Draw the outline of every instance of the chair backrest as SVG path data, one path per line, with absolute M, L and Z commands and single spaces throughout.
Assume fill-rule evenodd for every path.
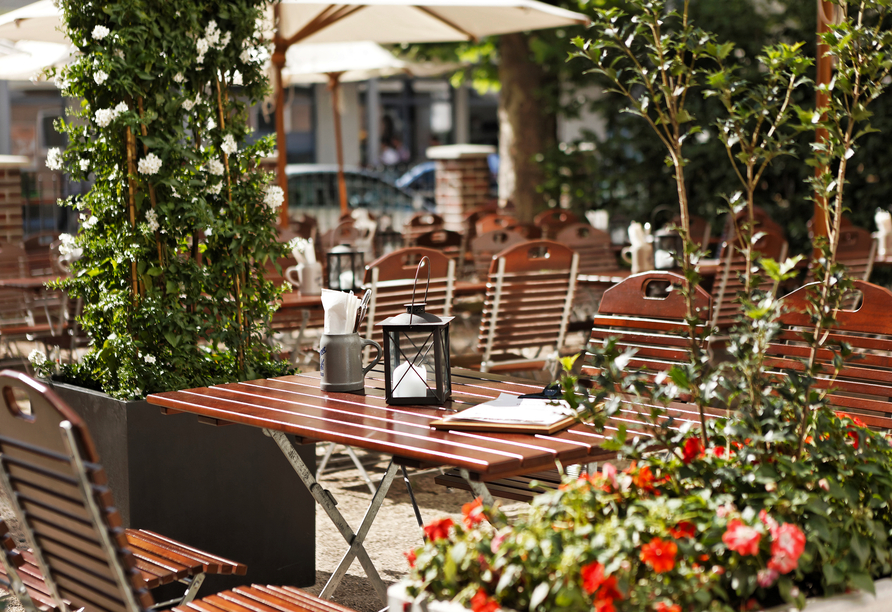
M 855 310 L 841 309 L 836 314 L 837 326 L 829 330 L 827 341 L 830 345 L 846 342 L 851 348 L 854 356 L 846 360 L 839 374 L 833 379 L 833 354 L 828 348 L 818 352 L 817 360 L 823 372 L 814 385 L 820 389 L 834 389 L 828 397 L 830 405 L 839 410 L 856 415 L 869 426 L 886 429 L 892 428 L 892 403 L 889 389 L 892 384 L 892 316 L 888 306 L 892 301 L 892 291 L 866 281 L 854 280 L 854 289 L 861 294 L 861 306 Z M 781 317 L 782 329 L 775 341 L 769 346 L 766 364 L 780 375 L 782 369 L 802 371 L 803 365 L 799 360 L 808 358 L 810 350 L 801 337 L 802 332 L 814 331 L 814 327 L 806 311 L 808 291 L 819 289 L 819 283 L 810 283 L 785 296 L 783 300 L 786 311 Z
M 533 224 L 538 227 L 542 228 L 544 238 L 553 239 L 562 228 L 568 225 L 579 222 L 578 217 L 570 211 L 559 209 L 552 209 L 539 213 L 534 217 Z
M 575 223 L 564 226 L 557 234 L 556 242 L 566 245 L 578 253 L 580 258 L 579 269 L 579 274 L 600 274 L 620 269 L 617 260 L 616 254 L 613 250 L 609 234 L 593 227 L 586 223 Z
M 416 246 L 431 249 L 442 252 L 449 257 L 454 259 L 458 257 L 460 253 L 463 239 L 460 233 L 448 230 L 441 229 L 424 233 L 417 236 L 415 240 Z
M 713 284 L 712 295 L 712 326 L 723 330 L 731 327 L 740 311 L 736 298 L 745 287 L 742 277 L 746 267 L 746 260 L 741 252 L 725 243 L 723 249 L 722 267 Z M 782 234 L 776 232 L 767 225 L 758 229 L 763 235 L 757 240 L 754 249 L 760 256 L 782 261 L 786 258 L 788 245 Z M 757 289 L 768 292 L 773 291 L 773 283 L 766 275 L 762 274 L 762 280 Z
M 675 365 L 690 361 L 690 339 L 685 334 L 689 331 L 685 319 L 686 309 L 683 295 L 676 289 L 686 282 L 683 276 L 668 271 L 650 271 L 631 276 L 605 291 L 594 319 L 590 343 L 602 344 L 609 338 L 616 338 L 620 352 L 630 349 L 636 351 L 629 365 L 653 375 L 669 369 Z M 711 298 L 705 290 L 698 286 L 695 294 L 694 307 L 704 324 L 710 320 Z M 595 373 L 590 364 L 583 364 L 583 374 L 591 378 Z M 702 324 L 698 329 L 698 334 L 703 332 Z
M 430 263 L 430 284 L 427 291 L 425 311 L 441 316 L 450 316 L 452 304 L 456 265 L 454 260 L 435 250 L 419 247 L 406 247 L 379 258 L 366 266 L 364 286 L 372 291 L 367 313 L 365 337 L 380 343 L 383 337 L 383 330 L 378 323 L 386 318 L 406 312 L 405 305 L 412 302 L 414 283 L 418 263 L 426 256 Z M 425 299 L 425 287 L 427 283 L 427 272 L 423 270 L 418 275 L 418 287 L 414 292 L 416 302 Z
M 487 277 L 494 258 L 497 254 L 509 247 L 527 241 L 522 235 L 511 230 L 494 230 L 478 235 L 471 240 L 471 251 L 474 261 L 474 268 L 478 277 L 482 279 Z
M 877 251 L 877 241 L 868 230 L 852 225 L 846 225 L 841 228 L 836 258 L 837 262 L 844 265 L 849 276 L 853 279 L 868 281 L 871 274 Z M 808 273 L 808 281 L 814 280 L 812 267 L 810 265 Z
M 717 257 L 721 259 L 726 259 L 729 246 L 734 245 L 738 250 L 742 248 L 743 244 L 737 230 L 748 217 L 748 213 L 745 209 L 736 214 L 733 218 L 728 214 L 723 230 L 721 247 Z M 783 227 L 776 222 L 760 207 L 754 206 L 753 214 L 755 227 L 753 232 L 767 232 L 784 237 L 785 233 Z M 763 251 L 764 256 L 778 259 L 777 255 Z
M 403 227 L 403 231 L 404 239 L 410 246 L 415 244 L 415 240 L 422 234 L 443 229 L 445 222 L 444 218 L 437 214 L 426 212 L 419 212 L 412 215 L 408 222 Z
M 531 369 L 525 365 L 535 361 L 552 361 L 563 345 L 575 290 L 579 256 L 569 247 L 550 241 L 528 241 L 509 247 L 498 254 L 491 264 L 478 341 L 478 351 L 483 354 L 481 371 L 491 371 L 495 369 Z M 516 354 L 525 349 L 538 349 L 544 357 L 532 357 Z
M 519 224 L 519 222 L 516 217 L 506 214 L 493 213 L 480 216 L 476 222 L 476 235 L 479 236 L 494 230 L 508 230 Z
M 0 278 L 21 278 L 30 276 L 27 264 L 27 253 L 24 248 L 18 245 L 8 244 L 0 244 Z
M 76 610 L 83 607 L 91 611 L 136 612 L 152 606 L 152 598 L 128 548 L 125 534 L 94 445 L 82 420 L 47 387 L 21 373 L 5 370 L 0 376 L 0 481 L 33 551 L 35 559 L 60 610 Z

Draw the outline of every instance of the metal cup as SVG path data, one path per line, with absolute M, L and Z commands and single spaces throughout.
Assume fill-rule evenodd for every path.
M 364 377 L 379 361 L 382 353 L 380 345 L 376 342 L 368 339 L 361 338 L 357 332 L 347 334 L 323 334 L 320 343 L 320 357 L 321 389 L 325 391 L 340 392 L 349 392 L 362 391 L 364 387 Z M 362 354 L 364 346 L 373 346 L 377 349 L 377 353 L 373 361 L 366 368 L 362 367 Z

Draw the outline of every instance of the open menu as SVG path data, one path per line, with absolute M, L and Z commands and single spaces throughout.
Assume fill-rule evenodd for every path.
M 431 423 L 435 429 L 445 429 L 513 433 L 552 434 L 573 424 L 576 420 L 574 411 L 565 400 L 534 398 L 523 398 L 508 394 L 501 394 L 498 398 L 466 409 L 462 411 Z

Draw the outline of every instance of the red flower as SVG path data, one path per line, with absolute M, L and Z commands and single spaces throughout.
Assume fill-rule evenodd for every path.
M 743 555 L 755 555 L 758 553 L 759 543 L 762 536 L 756 529 L 746 525 L 738 519 L 733 519 L 729 522 L 727 531 L 723 534 L 722 539 L 729 549 Z
M 417 559 L 415 551 L 413 550 L 404 553 L 410 568 L 414 568 Z
M 703 451 L 703 447 L 700 438 L 696 437 L 689 437 L 685 442 L 683 450 L 683 462 L 686 464 L 691 463 L 693 460 L 701 455 Z
M 681 612 L 681 607 L 677 604 L 671 604 L 664 602 L 658 602 L 656 605 L 656 612 Z
M 762 523 L 767 527 L 772 536 L 772 538 L 776 538 L 776 531 L 778 527 L 777 521 L 768 515 L 764 509 L 759 511 L 759 518 Z
M 593 562 L 586 565 L 581 568 L 581 575 L 583 583 L 583 588 L 588 594 L 592 594 L 600 588 L 604 581 L 603 565 L 597 562 Z
M 485 517 L 483 511 L 482 499 L 478 497 L 473 501 L 462 505 L 463 521 L 466 527 L 470 528 L 484 521 Z
M 659 495 L 659 492 L 653 487 L 654 477 L 648 465 L 639 470 L 636 474 L 633 475 L 632 480 L 637 487 L 646 492 Z
M 479 588 L 477 592 L 471 600 L 471 608 L 473 612 L 494 612 L 500 609 L 498 603 L 491 599 L 489 597 L 483 588 Z
M 712 450 L 712 454 L 716 457 L 720 457 L 724 456 L 726 450 L 724 446 L 716 446 L 711 449 Z
M 607 599 L 611 600 L 622 599 L 624 598 L 622 594 L 617 587 L 617 580 L 615 576 L 608 576 L 603 582 L 598 592 L 597 597 L 599 599 Z
M 603 600 L 596 600 L 594 606 L 594 612 L 616 612 L 615 608 L 613 604 L 613 600 L 609 599 L 605 599 Z
M 695 537 L 697 531 L 696 527 L 693 523 L 686 521 L 681 521 L 673 528 L 667 528 L 671 536 L 676 539 L 687 538 L 691 538 Z
M 806 539 L 803 532 L 795 525 L 788 522 L 779 526 L 773 534 L 774 539 L 771 546 L 772 556 L 767 567 L 783 574 L 787 574 L 797 567 L 799 558 L 804 550 Z
M 439 539 L 444 539 L 448 538 L 449 529 L 455 524 L 451 518 L 444 518 L 430 523 L 424 527 L 425 534 L 431 541 L 435 541 Z
M 657 573 L 661 573 L 672 570 L 675 564 L 675 558 L 677 551 L 677 546 L 674 542 L 668 541 L 664 541 L 659 538 L 654 538 L 642 547 L 640 555 L 640 559 Z

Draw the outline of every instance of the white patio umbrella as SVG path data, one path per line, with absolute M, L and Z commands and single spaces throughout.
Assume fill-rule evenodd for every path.
M 316 0 L 283 0 L 273 6 L 276 24 L 275 49 L 272 59 L 277 76 L 275 80 L 278 163 L 277 169 L 280 185 L 285 193 L 285 203 L 282 208 L 280 224 L 288 224 L 286 160 L 284 121 L 284 89 L 281 76 L 286 64 L 286 51 L 296 43 L 341 42 L 355 40 L 367 40 L 383 44 L 439 42 L 474 40 L 485 36 L 582 24 L 590 22 L 586 16 L 533 0 L 364 0 L 349 4 L 333 4 Z
M 69 41 L 63 32 L 61 13 L 51 0 L 41 0 L 34 3 L 0 15 L 0 39 L 37 41 L 70 45 Z
M 339 43 L 308 43 L 291 46 L 286 53 L 286 64 L 280 73 L 283 86 L 307 83 L 328 83 L 332 94 L 333 113 L 338 169 L 338 182 L 341 213 L 349 212 L 344 172 L 343 149 L 339 103 L 339 83 L 360 81 L 404 73 L 419 76 L 432 76 L 461 68 L 461 63 L 413 63 L 398 58 L 378 44 L 370 41 Z
M 65 44 L 30 41 L 19 41 L 9 46 L 0 48 L 0 80 L 17 81 L 37 80 L 41 79 L 43 70 L 54 66 L 59 67 L 69 63 L 75 58 L 75 50 L 70 46 Z

